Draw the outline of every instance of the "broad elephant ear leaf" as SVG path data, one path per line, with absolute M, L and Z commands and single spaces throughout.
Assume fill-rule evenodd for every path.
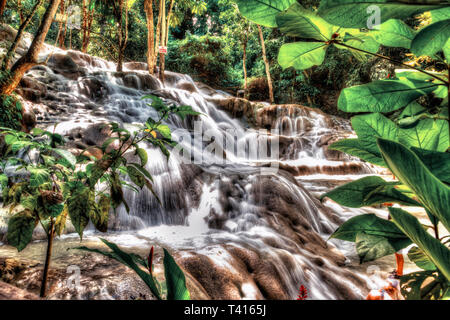
M 425 2 L 386 0 L 322 0 L 319 7 L 318 14 L 330 23 L 336 25 L 348 28 L 369 28 L 368 23 L 372 23 L 376 22 L 375 15 L 379 16 L 380 20 L 379 22 L 382 23 L 390 19 L 401 19 L 409 17 L 422 12 L 445 7 L 447 5 L 445 1 L 439 2 L 423 1 Z
M 378 80 L 367 84 L 359 85 L 343 89 L 338 100 L 338 108 L 343 111 L 348 112 L 379 112 L 383 113 L 397 110 L 407 106 L 412 102 L 422 96 L 432 92 L 437 88 L 438 84 L 422 81 L 403 79 L 401 80 Z
M 277 27 L 276 17 L 279 13 L 289 8 L 297 0 L 235 0 L 241 14 L 248 19 L 253 22 L 260 25 L 268 27 Z
M 442 20 L 427 26 L 419 31 L 413 40 L 411 44 L 411 50 L 415 55 L 420 56 L 424 55 L 431 56 L 442 50 L 442 49 L 450 37 L 450 19 L 445 19 L 447 20 Z
M 327 197 L 344 206 L 355 208 L 389 202 L 393 202 L 409 206 L 420 206 L 420 203 L 406 196 L 396 189 L 397 182 L 388 182 L 377 176 L 368 176 L 340 186 L 322 195 L 321 198 Z
M 298 70 L 304 70 L 309 68 L 313 66 L 322 64 L 325 58 L 325 54 L 328 47 L 328 45 L 324 43 L 320 42 L 296 42 L 292 43 L 284 44 L 280 49 L 278 57 L 278 61 L 282 68 L 285 69 L 291 67 L 293 67 Z
M 450 249 L 445 246 L 437 239 L 428 234 L 418 220 L 418 219 L 407 212 L 399 208 L 390 207 L 389 211 L 392 219 L 399 229 L 403 231 L 422 251 L 436 266 L 450 282 Z
M 402 144 L 392 141 L 378 138 L 377 143 L 384 159 L 389 168 L 398 179 L 412 190 L 417 196 L 422 205 L 441 221 L 446 228 L 450 231 L 450 188 L 438 179 L 423 163 L 416 154 Z
M 277 15 L 276 19 L 278 27 L 286 35 L 313 39 L 321 41 L 326 41 L 330 40 L 333 33 L 333 26 L 311 11 L 306 9 L 297 2 L 286 11 Z
M 342 139 L 330 145 L 327 149 L 333 150 L 337 150 L 359 158 L 370 163 L 381 166 L 386 167 L 386 165 L 378 150 L 374 153 L 373 148 L 369 148 L 363 144 L 360 139 Z

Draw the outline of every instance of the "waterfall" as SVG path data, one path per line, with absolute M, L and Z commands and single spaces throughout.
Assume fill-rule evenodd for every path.
M 162 204 L 147 190 L 137 193 L 126 189 L 125 198 L 131 209 L 128 214 L 122 206 L 110 220 L 110 232 L 104 236 L 126 247 L 160 244 L 175 250 L 185 271 L 198 281 L 211 298 L 238 299 L 294 299 L 300 285 L 307 286 L 311 299 L 358 299 L 364 296 L 370 281 L 365 275 L 345 268 L 349 260 L 338 251 L 339 243 L 325 241 L 344 219 L 357 213 L 340 207 L 320 203 L 314 195 L 324 188 L 318 181 L 333 176 L 338 180 L 347 174 L 360 175 L 371 173 L 375 169 L 353 158 L 328 151 L 326 147 L 332 139 L 353 135 L 348 122 L 324 114 L 318 110 L 299 106 L 255 106 L 256 125 L 245 117 L 233 117 L 234 112 L 222 106 L 230 101 L 246 104 L 225 93 L 195 82 L 188 76 L 167 71 L 165 84 L 146 72 L 146 65 L 142 63 L 125 63 L 123 72 L 116 72 L 113 63 L 78 52 L 56 49 L 47 66 L 38 66 L 29 71 L 26 76 L 30 83 L 41 84 L 47 89 L 33 102 L 41 106 L 36 111 L 39 125 L 66 136 L 73 150 L 101 144 L 105 137 L 100 124 L 115 121 L 128 128 L 157 116 L 156 111 L 149 107 L 150 99 L 142 100 L 142 96 L 150 94 L 160 97 L 166 102 L 189 106 L 203 115 L 183 120 L 172 115 L 167 122 L 182 149 L 172 150 L 169 160 L 158 150 L 142 142 L 149 155 L 148 170 L 154 178 L 154 188 Z M 86 235 L 88 239 L 100 235 L 91 229 Z M 23 87 L 23 93 L 37 89 Z M 63 237 L 77 237 L 72 233 Z M 216 274 L 213 280 L 208 272 Z M 196 137 L 199 132 L 204 136 Z

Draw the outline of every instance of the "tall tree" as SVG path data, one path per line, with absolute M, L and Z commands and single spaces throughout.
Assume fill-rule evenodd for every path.
M 25 30 L 31 21 L 36 12 L 41 5 L 43 1 L 44 0 L 38 0 L 35 4 L 27 18 L 22 22 L 18 30 L 15 38 L 12 44 L 8 50 L 2 62 L 2 64 L 1 69 L 4 71 L 9 69 L 9 66 L 12 59 L 18 46 L 22 39 Z
M 156 62 L 155 39 L 154 21 L 153 4 L 153 0 L 144 0 L 144 8 L 146 16 L 147 30 L 147 45 L 148 43 L 147 58 L 148 70 L 150 74 L 154 74 L 155 70 Z
M 166 13 L 165 15 L 166 9 L 165 0 L 160 0 L 160 11 L 161 27 L 160 42 L 160 46 L 165 46 L 166 34 L 165 36 L 166 30 Z M 160 53 L 159 70 L 159 76 L 161 81 L 164 82 L 165 78 L 164 74 L 165 64 L 165 55 L 164 53 Z
M 257 25 L 259 34 L 260 41 L 262 49 L 262 55 L 265 66 L 266 73 L 269 91 L 269 93 L 270 103 L 273 104 L 274 102 L 274 96 L 272 83 L 271 79 L 270 68 L 266 53 L 266 51 L 263 34 L 262 29 L 260 25 Z
M 26 54 L 21 57 L 11 68 L 9 78 L 0 85 L 0 94 L 11 94 L 15 89 L 24 75 L 29 69 L 38 64 L 38 57 L 40 50 L 41 50 L 48 32 L 61 0 L 51 0 L 44 15 L 29 49 Z
M 118 50 L 119 48 L 117 67 L 117 71 L 120 72 L 123 70 L 124 53 L 125 51 L 128 39 L 128 0 L 116 0 L 112 2 L 115 16 L 118 23 Z

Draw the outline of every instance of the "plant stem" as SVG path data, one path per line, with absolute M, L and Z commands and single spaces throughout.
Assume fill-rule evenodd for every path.
M 51 218 L 49 234 L 48 234 L 46 258 L 43 273 L 42 283 L 41 284 L 40 297 L 43 298 L 46 296 L 48 274 L 51 258 L 52 249 L 54 236 L 54 222 L 53 218 Z
M 335 41 L 336 44 L 358 51 L 374 56 L 387 60 L 399 65 L 405 66 L 405 67 L 413 69 L 443 82 L 449 87 L 449 82 L 431 73 L 421 69 L 404 63 L 391 58 L 386 56 L 381 55 L 376 53 L 372 53 L 368 51 L 350 46 L 338 41 Z

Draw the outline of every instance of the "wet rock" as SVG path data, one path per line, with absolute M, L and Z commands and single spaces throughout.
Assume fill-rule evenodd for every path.
M 183 80 L 182 80 L 177 83 L 177 88 L 180 89 L 188 91 L 192 93 L 194 92 L 198 92 L 198 91 L 194 83 L 189 81 Z
M 123 64 L 124 68 L 130 70 L 134 71 L 136 70 L 143 71 L 147 71 L 148 69 L 148 64 L 143 62 L 127 62 Z
M 74 80 L 78 79 L 83 73 L 79 66 L 69 55 L 60 53 L 54 53 L 50 58 L 48 62 L 48 66 L 52 68 L 56 73 L 60 74 L 69 79 Z

